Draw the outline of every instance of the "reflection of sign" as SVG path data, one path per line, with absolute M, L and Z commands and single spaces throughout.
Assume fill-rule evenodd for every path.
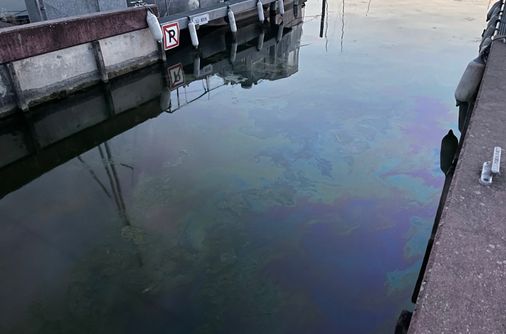
M 200 74 L 202 76 L 206 76 L 211 74 L 213 70 L 213 68 L 212 64 L 209 64 L 205 66 L 201 69 Z
M 176 47 L 179 46 L 180 33 L 179 24 L 178 22 L 173 22 L 175 23 L 171 23 L 163 25 L 161 27 L 163 35 L 164 47 L 165 51 Z
M 204 25 L 208 23 L 209 21 L 209 14 L 204 14 L 202 15 L 196 16 L 191 19 L 192 21 L 195 25 Z
M 184 73 L 182 64 L 177 64 L 168 68 L 168 73 L 170 81 L 170 89 L 174 89 L 184 84 Z

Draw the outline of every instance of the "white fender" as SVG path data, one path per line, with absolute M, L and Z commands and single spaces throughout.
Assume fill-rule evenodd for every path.
M 277 35 L 276 40 L 277 44 L 278 43 L 282 40 L 284 29 L 284 22 L 281 22 L 281 23 L 278 27 Z
M 483 38 L 492 37 L 494 34 L 496 26 L 495 24 L 490 24 L 484 31 L 482 36 Z
M 196 79 L 200 77 L 200 68 L 201 60 L 199 55 L 198 55 L 194 58 L 193 69 L 193 73 Z
M 161 111 L 170 111 L 171 107 L 171 94 L 170 89 L 166 88 L 163 88 L 160 97 L 160 105 Z
M 479 86 L 481 82 L 485 68 L 485 65 L 483 61 L 480 57 L 478 57 L 469 63 L 460 80 L 455 92 L 455 97 L 457 101 L 464 102 L 472 102 L 477 94 Z
M 162 30 L 161 29 L 160 24 L 157 18 L 152 12 L 148 10 L 147 12 L 146 19 L 149 29 L 151 32 L 155 41 L 161 43 L 163 38 Z
M 499 14 L 495 14 L 497 15 L 492 16 L 490 20 L 488 21 L 487 28 L 491 26 L 492 24 L 495 27 L 497 23 L 497 22 L 499 19 Z
M 264 23 L 265 19 L 263 5 L 261 1 L 259 0 L 257 2 L 257 9 L 259 21 L 260 23 Z
M 279 13 L 282 17 L 283 16 L 285 12 L 284 8 L 284 4 L 283 0 L 278 0 L 278 7 Z
M 192 45 L 196 48 L 198 48 L 199 44 L 198 36 L 197 33 L 195 25 L 191 20 L 188 24 L 188 31 L 189 29 Z
M 235 42 L 231 44 L 230 58 L 230 62 L 233 63 L 236 61 L 236 57 L 237 53 L 238 44 L 239 43 Z
M 198 0 L 189 0 L 188 3 L 188 10 L 193 10 L 199 8 L 200 8 L 200 1 Z
M 229 24 L 231 32 L 235 34 L 237 31 L 237 27 L 235 17 L 233 12 L 229 7 L 228 11 L 227 16 L 228 14 Z
M 261 51 L 263 48 L 265 36 L 265 32 L 262 30 L 258 37 L 257 47 L 257 51 Z
M 487 21 L 489 21 L 491 17 L 498 13 L 499 13 L 501 6 L 501 1 L 497 1 L 490 9 L 487 14 Z
M 490 37 L 488 37 L 483 39 L 480 45 L 479 50 L 480 55 L 490 46 L 492 42 L 492 38 Z

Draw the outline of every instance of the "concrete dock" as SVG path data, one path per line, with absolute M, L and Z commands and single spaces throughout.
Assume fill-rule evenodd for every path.
M 478 183 L 483 162 L 492 160 L 494 146 L 506 147 L 506 45 L 501 39 L 494 42 L 491 49 L 475 107 L 466 132 L 441 216 L 409 330 L 410 334 L 433 333 L 506 333 L 506 176 L 503 166 L 502 174 L 494 177 L 492 185 L 485 186 Z

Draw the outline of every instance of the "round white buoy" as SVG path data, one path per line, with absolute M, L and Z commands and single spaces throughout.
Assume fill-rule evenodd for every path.
M 237 31 L 237 27 L 235 17 L 233 12 L 229 7 L 228 11 L 227 16 L 228 14 L 229 24 L 231 32 L 235 34 Z
M 278 8 L 279 14 L 283 16 L 285 12 L 284 5 L 284 4 L 283 0 L 278 0 Z
M 188 24 L 188 31 L 189 29 L 192 45 L 196 48 L 198 48 L 199 44 L 199 41 L 197 33 L 195 24 L 194 23 L 190 21 Z
M 481 82 L 485 68 L 485 65 L 483 61 L 480 57 L 478 57 L 469 63 L 460 80 L 455 92 L 455 97 L 457 101 L 464 102 L 472 102 L 477 94 L 479 86 Z
M 257 9 L 259 21 L 260 23 L 264 23 L 265 19 L 263 5 L 261 1 L 259 0 L 257 2 Z
M 152 12 L 148 10 L 147 12 L 146 19 L 149 29 L 153 36 L 154 40 L 160 43 L 162 42 L 163 36 L 160 24 L 157 18 Z

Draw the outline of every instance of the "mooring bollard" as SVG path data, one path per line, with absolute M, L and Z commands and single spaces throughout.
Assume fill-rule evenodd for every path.
M 502 148 L 497 146 L 494 149 L 492 161 L 487 161 L 483 163 L 482 169 L 479 182 L 483 185 L 491 185 L 493 180 L 493 176 L 500 174 L 500 168 Z

